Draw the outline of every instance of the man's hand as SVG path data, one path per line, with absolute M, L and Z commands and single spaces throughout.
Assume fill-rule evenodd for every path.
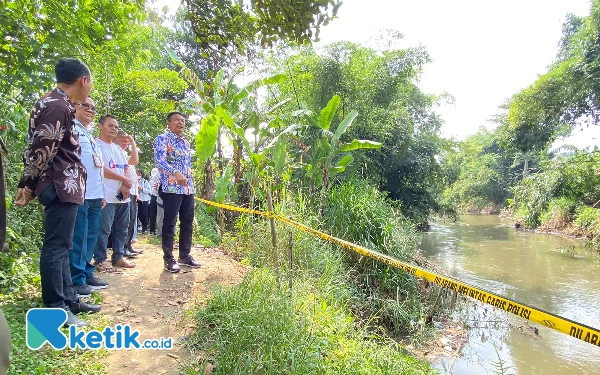
M 129 145 L 134 146 L 135 146 L 135 142 L 132 136 L 131 135 L 127 135 L 126 140 Z
M 130 188 L 126 187 L 124 184 L 120 187 L 119 191 L 123 194 L 123 200 L 124 200 L 130 197 Z
M 103 199 L 101 205 L 101 209 L 104 209 L 105 208 L 107 203 L 105 199 Z
M 128 178 L 123 176 L 123 179 L 121 180 L 124 186 L 125 186 L 129 189 L 131 189 L 132 183 L 131 179 Z
M 18 206 L 26 206 L 29 202 L 30 201 L 34 199 L 33 193 L 31 189 L 27 187 L 23 188 L 19 188 L 17 194 L 16 199 L 14 203 Z
M 182 186 L 187 186 L 187 179 L 182 173 L 178 172 L 176 172 L 174 176 L 175 176 L 177 184 L 181 185 Z

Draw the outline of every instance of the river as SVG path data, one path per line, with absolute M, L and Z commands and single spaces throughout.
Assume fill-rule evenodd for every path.
M 431 230 L 424 234 L 420 248 L 424 256 L 437 262 L 451 275 L 473 285 L 505 296 L 520 302 L 596 328 L 600 328 L 600 263 L 592 250 L 586 248 L 584 241 L 553 235 L 515 230 L 508 221 L 492 215 L 463 215 L 458 222 L 441 221 L 433 223 Z M 469 339 L 461 351 L 462 356 L 455 361 L 448 359 L 437 360 L 434 364 L 442 374 L 473 375 L 501 373 L 500 364 L 505 368 L 504 374 L 546 375 L 563 374 L 573 375 L 600 374 L 600 348 L 531 322 L 531 327 L 539 327 L 539 336 L 534 334 L 525 320 L 503 312 L 495 312 L 497 323 L 484 323 L 491 317 L 473 316 L 469 326 L 485 327 L 469 329 Z

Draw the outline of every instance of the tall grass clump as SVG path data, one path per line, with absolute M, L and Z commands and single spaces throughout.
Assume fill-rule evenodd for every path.
M 330 283 L 331 275 L 322 277 L 320 282 L 309 276 L 302 275 L 296 279 L 292 292 L 278 285 L 272 270 L 260 269 L 251 272 L 240 285 L 234 288 L 217 290 L 204 306 L 193 311 L 198 329 L 189 342 L 189 347 L 195 352 L 194 359 L 183 371 L 188 374 L 195 374 L 210 363 L 214 374 L 401 374 L 433 374 L 428 364 L 404 355 L 399 345 L 380 336 L 367 333 L 355 320 L 350 310 L 341 302 L 332 297 L 332 289 L 343 288 L 342 284 Z
M 365 181 L 353 179 L 333 188 L 328 194 L 324 218 L 324 226 L 331 234 L 404 261 L 409 262 L 416 251 L 419 238 L 413 224 L 404 218 L 399 208 L 374 186 Z M 383 324 L 397 334 L 407 332 L 423 327 L 424 313 L 429 307 L 430 293 L 420 289 L 416 277 L 371 259 L 364 259 L 359 254 L 349 253 L 345 258 L 346 265 L 349 270 L 352 281 L 357 287 L 360 294 L 359 305 L 355 307 L 364 317 L 368 317 L 375 323 Z

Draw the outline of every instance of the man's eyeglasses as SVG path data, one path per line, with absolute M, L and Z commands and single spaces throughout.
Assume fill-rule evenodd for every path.
M 85 102 L 81 102 L 83 103 L 77 103 L 87 111 L 90 111 L 95 113 L 97 110 L 97 108 L 95 106 Z

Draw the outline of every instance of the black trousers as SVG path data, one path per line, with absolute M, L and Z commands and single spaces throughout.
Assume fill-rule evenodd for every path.
M 166 193 L 161 193 L 161 197 L 163 201 L 164 214 L 162 232 L 162 241 L 163 255 L 164 261 L 174 259 L 173 253 L 175 226 L 178 218 L 180 223 L 179 246 L 179 258 L 184 259 L 188 257 L 190 253 L 192 244 L 192 235 L 194 216 L 194 195 L 189 195 Z
M 44 207 L 45 218 L 44 223 L 45 236 L 40 256 L 40 271 L 43 303 L 48 307 L 63 308 L 77 302 L 78 298 L 72 282 L 69 261 L 69 254 L 72 248 L 74 229 L 79 205 L 72 203 L 61 202 L 52 183 L 40 193 L 38 200 Z
M 151 195 L 151 199 L 150 201 L 148 210 L 149 214 L 149 230 L 151 234 L 155 234 L 156 232 L 157 216 L 157 196 Z
M 137 196 L 133 195 L 130 195 L 130 202 L 128 203 L 129 207 L 129 213 L 130 217 L 129 220 L 129 224 L 127 238 L 125 245 L 125 250 L 132 251 L 132 242 L 134 233 L 135 225 L 137 225 Z
M 148 221 L 149 201 L 138 201 L 138 217 L 141 223 L 142 227 L 142 233 L 145 233 L 148 229 Z

